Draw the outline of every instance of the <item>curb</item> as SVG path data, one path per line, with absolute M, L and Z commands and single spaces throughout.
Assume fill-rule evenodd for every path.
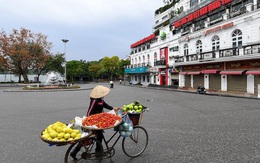
M 90 88 L 84 88 L 80 89 L 82 88 L 76 89 L 53 89 L 39 90 L 29 90 L 15 89 L 6 89 L 2 91 L 5 92 L 52 92 L 67 91 L 80 91 L 93 89 L 92 87 Z
M 242 95 L 228 94 L 215 93 L 211 92 L 206 92 L 206 94 L 198 94 L 199 95 L 203 95 L 216 96 L 229 97 L 240 98 L 249 99 L 260 100 L 260 98 L 259 98 L 255 96 L 248 96 L 244 95 L 244 96 Z M 155 87 L 142 86 L 140 88 L 154 89 L 161 90 L 171 91 L 180 92 L 187 93 L 196 94 L 198 93 L 191 91 L 186 90 L 182 90 L 171 88 Z

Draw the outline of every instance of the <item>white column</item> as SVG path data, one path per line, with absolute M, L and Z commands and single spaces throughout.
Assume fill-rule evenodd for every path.
M 260 84 L 258 84 L 258 98 L 260 98 Z
M 248 75 L 247 76 L 247 93 L 255 94 L 254 93 L 254 75 L 250 74 Z
M 227 75 L 221 75 L 221 91 L 227 91 L 227 83 L 228 85 L 227 80 Z
M 191 88 L 194 88 L 193 83 L 193 75 L 191 75 Z
M 204 85 L 205 89 L 209 89 L 209 74 L 205 74 L 204 77 Z
M 184 87 L 185 85 L 185 76 L 183 75 L 179 75 L 179 87 Z

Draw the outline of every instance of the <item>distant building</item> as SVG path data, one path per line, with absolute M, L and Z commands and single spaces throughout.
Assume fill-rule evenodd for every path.
M 154 31 L 151 35 L 144 38 L 131 45 L 131 51 L 130 58 L 131 64 L 125 70 L 126 73 L 131 75 L 131 80 L 135 83 L 153 84 L 170 86 L 174 85 L 180 87 L 195 88 L 200 84 L 206 88 L 211 90 L 232 91 L 246 92 L 252 94 L 257 94 L 257 84 L 260 84 L 260 0 L 177 0 L 175 1 L 169 1 L 169 3 L 155 11 L 154 23 L 153 27 Z

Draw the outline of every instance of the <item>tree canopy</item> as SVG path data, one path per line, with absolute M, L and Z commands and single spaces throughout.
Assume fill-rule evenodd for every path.
M 50 50 L 52 46 L 51 42 L 47 42 L 47 36 L 40 33 L 34 33 L 27 29 L 23 28 L 19 30 L 13 29 L 12 33 L 8 35 L 4 30 L 0 34 L 0 57 L 1 55 L 0 62 L 5 64 L 5 66 L 1 66 L 6 69 L 12 72 L 19 75 L 19 82 L 21 82 L 20 76 L 22 75 L 25 83 L 29 83 L 28 74 L 31 71 L 35 71 L 39 73 L 45 66 L 45 64 L 49 58 L 51 53 Z

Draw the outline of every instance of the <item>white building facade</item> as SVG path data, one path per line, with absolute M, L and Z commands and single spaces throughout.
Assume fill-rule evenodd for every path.
M 164 7 L 165 11 L 157 10 L 155 15 L 154 32 L 151 36 L 131 45 L 131 68 L 127 69 L 126 73 L 131 72 L 132 81 L 142 83 L 148 83 L 158 85 L 174 86 L 191 88 L 195 88 L 200 84 L 209 90 L 232 91 L 246 92 L 252 94 L 257 94 L 257 84 L 260 84 L 260 0 L 183 0 L 176 3 L 172 2 Z M 146 69 L 141 73 L 132 69 L 142 67 Z M 145 44 L 149 44 L 148 48 L 141 49 Z

